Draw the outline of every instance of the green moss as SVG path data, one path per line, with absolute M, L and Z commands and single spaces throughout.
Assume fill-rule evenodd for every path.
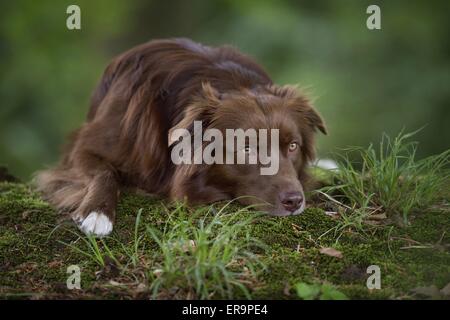
M 434 212 L 424 212 L 411 218 L 411 225 L 405 228 L 393 226 L 381 226 L 377 229 L 363 233 L 347 228 L 337 243 L 334 231 L 328 231 L 337 225 L 337 221 L 324 214 L 321 209 L 309 208 L 302 215 L 280 218 L 263 216 L 256 219 L 250 230 L 252 236 L 267 244 L 267 251 L 258 252 L 267 268 L 251 286 L 253 298 L 296 299 L 296 295 L 293 289 L 296 283 L 331 283 L 351 299 L 411 298 L 411 288 L 433 285 L 441 288 L 450 282 L 450 259 L 449 244 L 450 216 L 445 207 Z M 0 183 L 0 296 L 12 298 L 25 298 L 36 295 L 47 297 L 116 298 L 148 297 L 148 292 L 135 288 L 146 276 L 145 267 L 128 265 L 117 271 L 115 263 L 108 260 L 101 266 L 72 247 L 89 252 L 87 245 L 79 238 L 77 228 L 70 223 L 63 222 L 51 207 L 25 184 Z M 142 208 L 142 220 L 137 234 L 142 234 L 147 225 L 163 228 L 169 218 L 181 220 L 192 213 L 191 209 L 174 204 L 170 205 L 150 197 L 132 194 L 123 194 L 117 208 L 117 222 L 112 236 L 99 243 L 100 248 L 106 244 L 119 263 L 127 261 L 125 249 L 131 250 L 133 245 L 135 221 L 137 212 Z M 82 291 L 73 292 L 66 289 L 67 267 L 72 264 L 78 264 L 82 270 Z M 366 285 L 367 275 L 366 270 L 369 265 L 379 265 L 381 270 L 382 290 L 367 290 Z M 250 213 L 233 203 L 225 211 L 229 213 L 240 211 L 233 219 L 242 219 Z M 342 252 L 342 259 L 320 253 L 321 247 L 332 247 Z M 143 252 L 154 250 L 150 241 L 145 240 Z M 110 279 L 126 285 L 111 287 Z
M 268 244 L 274 247 L 278 247 L 295 249 L 299 246 L 304 247 L 308 247 L 320 245 L 327 245 L 334 241 L 330 235 L 320 237 L 337 224 L 320 209 L 310 208 L 304 211 L 301 215 L 284 217 L 269 217 L 265 216 L 258 220 L 253 227 L 252 231 L 254 236 L 259 238 Z

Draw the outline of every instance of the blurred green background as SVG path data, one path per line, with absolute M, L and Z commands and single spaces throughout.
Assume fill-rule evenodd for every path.
M 70 1 L 2 1 L 0 12 L 0 164 L 6 164 L 12 173 L 27 180 L 34 171 L 55 163 L 66 135 L 82 123 L 87 111 L 90 94 L 111 58 L 135 45 L 155 38 L 186 37 L 211 45 L 232 44 L 256 58 L 279 84 L 296 83 L 307 89 L 328 124 L 329 136 L 319 138 L 319 155 L 324 156 L 340 147 L 378 142 L 382 132 L 395 134 L 403 128 L 411 131 L 427 125 L 416 137 L 420 142 L 420 157 L 443 151 L 449 147 L 450 122 L 450 4 L 449 0 L 437 1 L 342 1 L 328 0 L 308 1 L 280 0 L 274 1 L 224 0 L 127 1 L 119 0 L 89 1 L 74 0 Z M 382 14 L 382 30 L 366 29 L 366 7 L 371 4 L 380 5 Z M 71 3 L 81 6 L 81 30 L 67 30 L 66 25 L 66 9 Z

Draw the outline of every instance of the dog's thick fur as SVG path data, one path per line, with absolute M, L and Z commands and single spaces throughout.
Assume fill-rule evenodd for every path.
M 114 222 L 116 205 L 120 190 L 125 187 L 139 188 L 162 197 L 173 199 L 186 199 L 192 203 L 207 203 L 247 195 L 262 199 L 278 209 L 280 192 L 301 191 L 307 163 L 314 158 L 313 135 L 316 128 L 325 133 L 325 127 L 321 118 L 311 106 L 307 99 L 290 86 L 275 86 L 265 71 L 250 58 L 229 47 L 211 48 L 185 39 L 154 40 L 134 48 L 115 58 L 107 68 L 98 86 L 94 92 L 86 122 L 73 134 L 60 163 L 56 168 L 40 172 L 37 176 L 37 185 L 47 199 L 59 210 L 70 214 L 73 219 L 80 222 L 84 231 L 100 235 L 108 234 L 113 227 L 99 225 L 106 221 Z M 300 138 L 299 150 L 292 154 L 282 151 L 279 173 L 273 176 L 260 176 L 254 169 L 244 165 L 185 165 L 175 166 L 171 161 L 167 135 L 172 128 L 191 128 L 194 120 L 201 120 L 206 126 L 220 129 L 231 128 L 280 128 L 280 150 L 296 137 Z M 282 215 L 280 209 L 267 210 Z M 245 204 L 254 200 L 243 200 Z

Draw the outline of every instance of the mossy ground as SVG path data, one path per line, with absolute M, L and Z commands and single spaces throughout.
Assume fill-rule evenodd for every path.
M 398 299 L 420 298 L 412 293 L 413 288 L 434 286 L 440 289 L 450 283 L 450 215 L 445 199 L 442 205 L 410 217 L 411 226 L 399 227 L 392 225 L 381 226 L 362 232 L 346 229 L 337 243 L 334 232 L 327 232 L 339 222 L 326 214 L 321 209 L 309 208 L 302 215 L 282 218 L 261 217 L 251 227 L 252 235 L 269 245 L 268 250 L 260 257 L 268 267 L 250 287 L 253 298 L 296 299 L 294 287 L 296 283 L 330 283 L 352 299 Z M 117 270 L 106 261 L 104 267 L 67 245 L 83 247 L 75 226 L 62 220 L 27 184 L 0 182 L 0 298 L 150 298 L 143 268 L 129 268 L 126 274 Z M 125 194 L 121 199 L 118 208 L 118 217 L 112 237 L 105 240 L 112 251 L 119 253 L 125 247 L 131 245 L 137 211 L 142 208 L 142 226 L 149 224 L 154 226 L 163 225 L 168 216 L 166 206 L 159 200 L 133 194 Z M 82 271 L 81 290 L 68 290 L 66 286 L 67 268 L 71 265 L 79 265 Z M 378 265 L 381 270 L 381 290 L 369 290 L 366 286 L 368 265 Z M 341 259 L 320 253 L 321 247 L 331 247 L 342 252 Z M 233 212 L 237 208 L 231 205 L 227 211 Z M 146 250 L 153 250 L 150 244 Z

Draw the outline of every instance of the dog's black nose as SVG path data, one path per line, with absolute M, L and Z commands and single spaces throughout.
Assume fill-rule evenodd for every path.
M 300 208 L 304 200 L 302 193 L 298 192 L 282 192 L 280 195 L 280 199 L 281 203 L 285 209 L 291 212 L 293 212 Z

